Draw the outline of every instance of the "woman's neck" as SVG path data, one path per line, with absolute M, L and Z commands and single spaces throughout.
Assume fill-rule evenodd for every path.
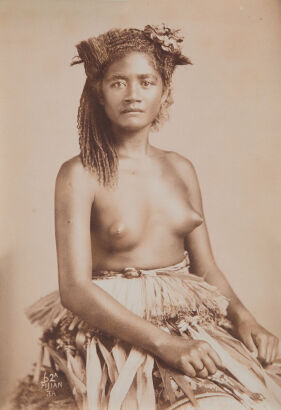
M 121 130 L 123 131 L 114 130 L 114 138 L 116 150 L 118 154 L 119 158 L 138 158 L 145 157 L 148 155 L 150 147 L 149 140 L 149 136 L 150 126 L 149 128 L 145 128 L 141 130 L 135 131 L 127 131 Z

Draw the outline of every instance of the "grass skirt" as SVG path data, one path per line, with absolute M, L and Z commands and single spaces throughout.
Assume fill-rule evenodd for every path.
M 40 409 L 117 410 L 141 410 L 213 408 L 271 409 L 281 409 L 281 359 L 265 369 L 242 343 L 230 335 L 230 324 L 226 318 L 227 300 L 201 278 L 189 273 L 187 260 L 166 268 L 151 270 L 139 270 L 128 268 L 118 272 L 106 271 L 93 273 L 93 282 L 102 288 L 134 313 L 146 319 L 170 333 L 188 339 L 207 341 L 222 359 L 222 366 L 215 374 L 205 379 L 186 376 L 170 368 L 148 353 L 92 327 L 61 305 L 58 290 L 40 299 L 25 312 L 31 321 L 43 327 L 40 356 L 32 375 L 21 381 L 14 396 L 13 409 L 35 410 Z M 50 366 L 43 365 L 47 355 Z M 232 403 L 230 408 L 226 406 L 228 402 Z

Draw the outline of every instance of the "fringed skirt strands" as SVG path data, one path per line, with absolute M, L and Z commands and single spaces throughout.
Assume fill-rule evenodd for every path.
M 39 384 L 44 370 L 43 355 L 48 354 L 53 374 L 63 374 L 69 389 L 69 400 L 74 396 L 73 406 L 80 410 L 106 410 L 219 409 L 281 409 L 281 359 L 264 368 L 248 349 L 230 334 L 231 324 L 226 318 L 227 300 L 216 289 L 201 278 L 188 272 L 188 262 L 185 258 L 181 263 L 161 269 L 143 270 L 128 268 L 118 272 L 107 271 L 93 272 L 93 282 L 102 288 L 132 312 L 153 323 L 171 334 L 180 336 L 188 340 L 202 340 L 208 342 L 221 358 L 222 366 L 215 374 L 205 379 L 197 377 L 191 378 L 169 367 L 148 353 L 92 327 L 61 305 L 58 290 L 42 298 L 26 311 L 31 322 L 40 324 L 43 328 L 40 357 L 34 370 L 33 378 L 30 382 Z M 54 408 L 50 397 L 48 404 L 48 409 Z

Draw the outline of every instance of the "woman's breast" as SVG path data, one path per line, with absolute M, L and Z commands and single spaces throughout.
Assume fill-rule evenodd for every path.
M 156 204 L 154 204 L 152 216 L 159 224 L 161 223 L 169 229 L 174 235 L 185 236 L 189 234 L 189 233 L 203 222 L 203 219 L 199 212 L 196 211 L 186 197 L 178 195 L 167 197 L 165 200 L 163 199 Z
M 168 240 L 172 237 L 183 237 L 201 224 L 203 220 L 200 214 L 196 212 L 188 201 L 184 196 L 171 192 L 169 196 L 167 191 L 154 193 L 136 190 L 126 191 L 126 192 L 98 198 L 92 212 L 92 234 L 100 246 L 106 247 L 113 251 L 128 251 L 139 246 L 143 246 L 145 242 L 150 243 L 151 239 L 161 241 Z
M 93 238 L 99 243 L 99 245 L 114 251 L 127 251 L 137 246 L 142 240 L 146 228 L 149 215 L 149 211 L 145 202 L 140 199 L 136 202 L 136 198 L 130 198 L 130 194 L 127 197 L 111 198 L 111 201 L 102 201 L 102 206 L 95 206 L 95 207 L 92 213 L 91 225 Z

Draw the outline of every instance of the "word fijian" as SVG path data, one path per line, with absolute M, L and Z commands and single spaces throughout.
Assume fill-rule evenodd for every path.
M 43 379 L 40 383 L 41 385 L 41 389 L 45 389 L 46 392 L 48 397 L 55 396 L 56 396 L 56 394 L 54 390 L 62 388 L 63 386 L 62 382 L 59 382 L 57 373 L 50 373 L 48 378 L 45 371 Z

